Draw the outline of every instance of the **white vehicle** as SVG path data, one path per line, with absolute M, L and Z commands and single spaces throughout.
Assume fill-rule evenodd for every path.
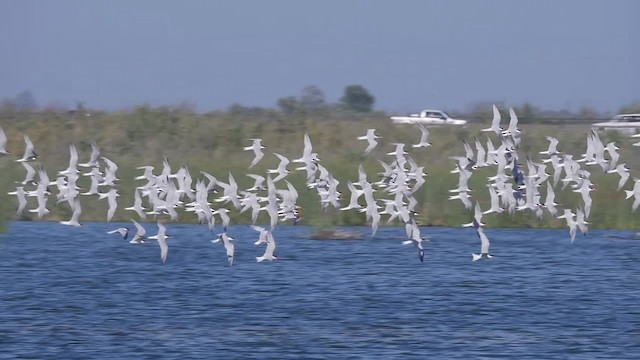
M 610 120 L 605 122 L 601 122 L 592 124 L 592 128 L 596 130 L 616 130 L 625 133 L 632 134 L 639 130 L 640 130 L 640 113 L 635 114 L 620 114 L 615 116 Z
M 414 124 L 418 123 L 428 125 L 466 125 L 468 121 L 457 119 L 451 118 L 446 112 L 438 110 L 424 110 L 417 114 L 411 114 L 407 116 L 392 116 L 391 119 L 394 124 Z

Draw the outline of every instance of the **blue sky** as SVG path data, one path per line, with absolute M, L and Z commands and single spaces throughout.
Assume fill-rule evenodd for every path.
M 410 111 L 424 108 L 463 109 L 476 102 L 496 101 L 517 104 L 528 101 L 547 109 L 576 108 L 586 105 L 614 113 L 620 106 L 640 99 L 640 28 L 637 24 L 640 2 L 632 0 L 550 0 L 528 1 L 506 0 L 407 0 L 389 1 L 341 0 L 307 1 L 300 0 L 156 1 L 146 0 L 82 1 L 16 1 L 0 0 L 0 98 L 11 97 L 23 90 L 31 90 L 40 104 L 54 103 L 71 106 L 80 99 L 93 108 L 114 109 L 145 103 L 170 106 L 187 100 L 203 111 L 225 108 L 234 103 L 250 106 L 274 107 L 278 98 L 298 94 L 305 85 L 318 85 L 331 103 L 338 100 L 346 84 L 363 84 L 377 98 L 376 108 L 389 111 Z

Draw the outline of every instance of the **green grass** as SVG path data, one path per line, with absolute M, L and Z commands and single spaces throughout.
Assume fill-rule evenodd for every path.
M 21 133 L 29 134 L 40 156 L 39 164 L 47 170 L 53 181 L 53 172 L 66 168 L 68 160 L 68 145 L 73 142 L 78 147 L 81 162 L 86 161 L 90 152 L 90 143 L 95 140 L 104 155 L 119 164 L 120 207 L 113 221 L 128 221 L 133 215 L 121 209 L 133 203 L 134 176 L 142 173 L 134 167 L 150 164 L 160 168 L 164 156 L 168 157 L 174 171 L 186 165 L 194 177 L 200 176 L 200 171 L 206 171 L 225 181 L 231 171 L 241 188 L 251 186 L 253 180 L 244 174 L 251 172 L 262 174 L 269 168 L 275 168 L 279 161 L 272 153 L 277 152 L 290 158 L 298 157 L 302 154 L 304 133 L 308 132 L 322 163 L 340 182 L 339 189 L 348 202 L 347 180 L 356 181 L 358 165 L 362 163 L 371 181 L 375 181 L 381 168 L 377 159 L 389 160 L 385 153 L 393 149 L 393 142 L 417 143 L 421 135 L 414 126 L 393 125 L 384 114 L 356 115 L 334 111 L 315 116 L 285 116 L 275 111 L 264 111 L 257 115 L 241 113 L 212 113 L 201 116 L 184 109 L 141 107 L 130 111 L 112 112 L 95 112 L 89 117 L 74 118 L 51 111 L 36 114 L 15 112 L 8 109 L 0 110 L 0 123 L 8 137 L 8 150 L 21 155 L 24 146 Z M 486 137 L 491 135 L 495 145 L 500 144 L 494 135 L 479 131 L 490 122 L 488 118 L 485 123 L 462 128 L 452 127 L 432 128 L 430 141 L 434 146 L 424 149 L 408 149 L 419 165 L 424 165 L 428 175 L 422 188 L 416 195 L 419 201 L 417 221 L 423 225 L 456 226 L 469 221 L 470 216 L 459 201 L 447 201 L 448 191 L 457 185 L 457 176 L 448 172 L 455 167 L 451 156 L 465 154 L 461 142 L 466 139 L 473 146 L 475 136 L 486 144 Z M 617 175 L 606 175 L 598 168 L 591 168 L 598 190 L 592 193 L 594 205 L 590 219 L 592 228 L 637 228 L 640 224 L 639 217 L 631 212 L 631 200 L 624 201 L 624 192 L 616 192 Z M 585 150 L 589 126 L 522 125 L 523 139 L 519 152 L 522 163 L 527 157 L 540 160 L 538 152 L 547 148 L 546 134 L 560 139 L 559 150 L 579 157 Z M 364 215 L 356 212 L 322 211 L 316 191 L 305 189 L 303 175 L 294 173 L 287 178 L 300 190 L 299 204 L 304 208 L 304 223 L 320 227 L 364 224 Z M 13 188 L 13 182 L 23 178 L 25 170 L 11 157 L 0 158 L 0 222 L 12 218 L 16 203 L 14 198 L 5 194 Z M 488 214 L 484 220 L 490 227 L 564 227 L 564 222 L 547 216 L 540 222 L 531 213 L 525 212 L 511 216 L 507 214 Z M 638 149 L 630 146 L 630 141 L 614 133 L 602 134 L 602 142 L 615 141 L 621 148 L 621 162 L 626 162 L 631 169 L 640 169 Z M 495 172 L 493 168 L 475 171 L 469 183 L 483 209 L 490 207 L 485 178 Z M 82 198 L 83 221 L 102 221 L 106 219 L 107 203 L 96 197 Z M 253 154 L 241 151 L 251 137 L 261 137 L 266 148 L 264 159 L 253 169 L 247 170 Z M 377 148 L 367 156 L 362 155 L 367 143 L 355 139 L 369 128 L 374 128 L 382 137 Z M 67 205 L 55 206 L 50 198 L 50 213 L 45 220 L 61 220 L 71 215 Z M 558 203 L 573 207 L 578 204 L 579 194 L 556 189 Z M 233 217 L 234 223 L 249 222 L 249 213 Z M 195 217 L 180 212 L 180 222 L 195 222 Z M 86 187 L 90 181 L 84 176 L 78 185 Z M 33 219 L 33 215 L 25 212 L 24 219 Z M 624 188 L 630 189 L 633 185 L 631 180 Z M 260 221 L 266 221 L 266 215 L 261 214 Z M 544 199 L 545 188 L 540 188 Z

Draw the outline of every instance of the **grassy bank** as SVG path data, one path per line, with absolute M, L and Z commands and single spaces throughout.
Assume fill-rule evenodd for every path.
M 174 171 L 184 164 L 195 178 L 203 170 L 225 181 L 231 171 L 241 187 L 251 187 L 252 179 L 246 176 L 253 153 L 241 151 L 242 147 L 250 144 L 248 138 L 261 137 L 266 148 L 265 157 L 251 172 L 259 174 L 277 166 L 278 160 L 272 153 L 277 152 L 291 158 L 300 156 L 303 148 L 303 134 L 307 130 L 323 164 L 340 182 L 339 190 L 348 201 L 347 180 L 356 181 L 358 164 L 362 163 L 372 180 L 381 169 L 377 159 L 389 160 L 385 153 L 391 151 L 393 142 L 417 143 L 421 134 L 413 126 L 393 125 L 383 113 L 365 116 L 336 112 L 286 116 L 276 111 L 244 112 L 222 112 L 198 115 L 186 109 L 140 107 L 131 111 L 113 112 L 93 112 L 90 116 L 72 115 L 52 111 L 35 114 L 7 109 L 0 111 L 0 123 L 8 137 L 8 150 L 20 156 L 24 148 L 21 133 L 29 134 L 40 157 L 38 164 L 46 169 L 53 181 L 54 172 L 66 168 L 68 160 L 68 145 L 73 142 L 78 147 L 81 162 L 86 161 L 90 152 L 90 143 L 94 141 L 100 146 L 103 155 L 118 163 L 120 207 L 113 220 L 128 221 L 134 214 L 121 210 L 133 203 L 134 176 L 142 173 L 134 168 L 143 165 L 160 166 L 164 156 L 168 157 Z M 450 156 L 463 155 L 462 141 L 467 139 L 473 146 L 474 136 L 486 143 L 487 133 L 480 133 L 481 125 L 471 125 L 464 128 L 433 128 L 430 140 L 433 146 L 425 149 L 410 149 L 412 156 L 428 173 L 425 185 L 416 195 L 418 199 L 418 221 L 425 225 L 457 226 L 471 218 L 460 202 L 447 200 L 448 190 L 457 186 L 457 176 L 448 173 L 454 166 Z M 631 200 L 624 201 L 624 192 L 615 192 L 618 176 L 603 174 L 600 168 L 589 167 L 599 190 L 593 192 L 592 228 L 636 228 L 640 226 L 639 215 L 631 213 Z M 522 125 L 523 139 L 519 152 L 521 159 L 539 159 L 538 152 L 547 148 L 546 134 L 560 139 L 559 150 L 579 157 L 586 147 L 587 126 Z M 292 173 L 288 178 L 300 191 L 299 203 L 304 209 L 304 223 L 316 226 L 364 224 L 364 215 L 355 212 L 321 211 L 316 190 L 306 190 L 302 173 Z M 0 210 L 4 218 L 11 217 L 17 203 L 13 197 L 5 194 L 14 187 L 13 182 L 24 178 L 24 169 L 10 157 L 0 158 L 2 192 Z M 547 217 L 539 222 L 529 211 L 512 216 L 505 214 L 486 216 L 485 221 L 489 226 L 540 227 L 563 227 L 564 222 Z M 640 149 L 631 147 L 629 140 L 614 133 L 601 136 L 603 142 L 614 141 L 622 148 L 620 162 L 626 162 L 634 176 L 640 168 Z M 489 207 L 486 177 L 495 174 L 495 168 L 476 171 L 469 182 L 475 197 L 484 209 Z M 82 221 L 106 220 L 107 202 L 96 197 L 81 198 L 83 209 Z M 365 133 L 367 128 L 374 128 L 382 137 L 377 148 L 367 156 L 362 155 L 367 143 L 354 139 Z M 70 217 L 70 211 L 66 205 L 56 206 L 51 198 L 47 220 L 56 220 Z M 574 208 L 578 203 L 579 194 L 557 189 L 557 202 Z M 180 222 L 195 222 L 195 217 L 180 212 Z M 248 217 L 235 214 L 233 222 L 247 222 Z M 89 180 L 83 176 L 78 185 L 88 186 Z M 36 219 L 25 211 L 23 220 Z M 631 179 L 624 188 L 631 189 L 633 185 Z M 494 144 L 499 142 L 492 133 Z

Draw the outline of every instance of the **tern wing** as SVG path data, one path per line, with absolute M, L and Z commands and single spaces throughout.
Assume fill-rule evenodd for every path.
M 488 238 L 484 232 L 484 230 L 482 227 L 478 227 L 477 230 L 478 237 L 480 238 L 481 244 L 481 254 L 488 254 L 489 252 L 490 242 Z
M 168 247 L 165 236 L 158 236 L 158 243 L 160 247 L 161 251 L 161 259 L 163 263 L 165 263 L 167 258 L 168 252 Z

